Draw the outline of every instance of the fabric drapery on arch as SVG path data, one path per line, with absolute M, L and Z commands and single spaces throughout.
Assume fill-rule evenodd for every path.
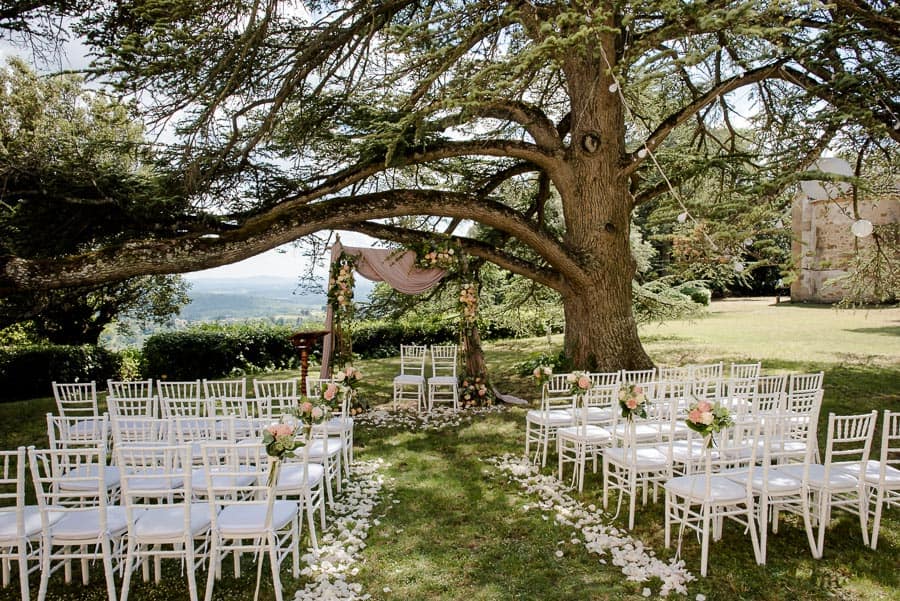
M 331 256 L 331 264 L 335 263 L 343 253 L 357 258 L 355 269 L 358 274 L 372 281 L 384 281 L 397 291 L 406 294 L 420 294 L 434 287 L 446 275 L 447 271 L 439 268 L 421 268 L 416 266 L 417 257 L 415 251 L 400 251 L 396 249 L 344 247 L 338 239 L 332 247 Z M 320 378 L 327 378 L 330 374 L 330 363 L 333 344 L 333 335 L 329 333 L 324 338 Z M 325 329 L 331 332 L 333 324 L 333 309 L 329 302 L 326 310 Z

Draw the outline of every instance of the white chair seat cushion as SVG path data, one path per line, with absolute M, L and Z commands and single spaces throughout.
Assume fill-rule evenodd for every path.
M 643 447 L 635 449 L 618 447 L 610 449 L 603 450 L 603 454 L 610 462 L 623 466 L 627 466 L 631 465 L 633 460 L 636 467 L 640 469 L 648 469 L 665 468 L 668 464 L 668 460 L 666 455 L 655 448 L 649 447 Z
M 457 386 L 458 382 L 456 378 L 452 376 L 433 376 L 428 379 L 428 385 L 448 385 Z
M 309 454 L 308 456 L 311 461 L 326 456 L 333 456 L 340 453 L 343 448 L 342 440 L 338 437 L 329 437 L 325 439 L 318 438 L 312 441 L 309 446 Z
M 587 409 L 587 423 L 601 423 L 610 421 L 613 418 L 614 412 L 613 408 L 594 406 L 589 406 Z M 574 418 L 579 419 L 584 419 L 584 413 L 583 408 L 571 408 L 569 409 L 564 409 L 564 411 Z
M 547 411 L 535 410 L 529 410 L 526 415 L 526 420 L 533 423 L 548 425 L 570 425 L 574 422 L 572 415 L 563 410 L 551 410 Z
M 393 381 L 395 385 L 401 384 L 404 385 L 424 385 L 425 380 L 424 376 L 418 375 L 402 374 L 395 377 Z
M 99 426 L 100 420 L 93 418 L 84 418 L 77 421 L 69 427 L 69 435 L 78 438 L 83 438 L 87 437 L 92 438 L 97 434 L 99 434 Z
M 635 424 L 634 435 L 637 441 L 655 440 L 659 437 L 662 425 L 657 424 L 639 423 Z M 617 438 L 625 438 L 628 426 L 627 424 L 617 424 L 613 430 Z M 669 428 L 668 423 L 664 427 Z
M 875 485 L 880 482 L 880 474 L 881 462 L 874 460 L 868 460 L 865 466 L 864 477 L 866 482 L 870 484 Z M 889 487 L 896 487 L 900 486 L 900 470 L 889 465 L 885 465 L 885 484 Z M 839 469 L 858 478 L 860 473 L 860 462 L 838 462 L 832 464 L 832 469 Z
M 689 462 L 698 462 L 704 459 L 703 455 L 704 451 L 704 442 L 701 440 L 676 440 L 671 443 L 672 456 L 673 460 L 682 463 Z M 712 459 L 718 456 L 715 450 L 712 450 Z M 668 445 L 657 447 L 663 453 L 662 449 L 667 449 Z
M 14 507 L 9 507 L 0 512 L 0 541 L 13 541 L 17 536 L 17 513 Z M 42 531 L 42 522 L 39 507 L 35 505 L 29 505 L 24 508 L 24 524 L 23 533 L 26 538 L 32 537 Z M 51 512 L 48 514 L 50 523 L 52 524 L 59 520 L 63 514 L 58 512 Z
M 182 504 L 176 505 L 164 505 L 145 509 L 135 523 L 132 535 L 143 540 L 169 540 L 183 537 L 185 533 L 184 525 L 186 505 Z M 210 508 L 208 503 L 191 503 L 190 508 L 190 535 L 195 536 L 202 533 L 208 529 L 211 523 L 210 514 Z
M 348 417 L 334 417 L 325 423 L 326 432 L 330 434 L 335 434 L 352 431 L 354 424 L 352 418 Z
M 99 507 L 91 507 L 65 513 L 51 528 L 52 535 L 55 539 L 68 540 L 74 540 L 97 539 L 101 534 L 99 525 L 100 511 Z M 123 507 L 110 505 L 106 507 L 107 531 L 112 537 L 124 532 L 127 528 L 127 522 L 126 513 Z M 135 513 L 141 513 L 137 509 Z
M 218 514 L 217 523 L 217 530 L 226 538 L 257 537 L 263 534 L 267 508 L 265 504 L 240 504 L 227 506 Z M 291 521 L 298 512 L 298 503 L 294 501 L 282 500 L 277 500 L 273 502 L 272 513 L 272 528 L 276 530 L 282 528 Z
M 245 475 L 235 475 L 233 468 L 226 468 L 230 473 L 227 475 L 216 475 L 214 468 L 211 479 L 211 485 L 214 490 L 223 490 L 238 487 L 248 486 L 254 483 L 256 478 L 256 472 L 255 468 L 240 466 L 237 471 L 245 471 L 252 472 Z M 199 468 L 192 471 L 192 487 L 195 492 L 202 494 L 208 494 L 206 474 L 205 469 Z
M 788 439 L 784 440 L 774 441 L 770 444 L 770 448 L 774 451 L 784 453 L 794 453 L 801 454 L 806 452 L 808 446 L 806 441 L 800 440 L 794 440 Z
M 826 486 L 834 490 L 849 490 L 857 487 L 858 483 L 858 479 L 854 476 L 840 469 L 831 469 L 827 483 L 825 480 L 825 466 L 820 464 L 809 464 L 809 477 L 808 482 L 810 486 L 817 488 L 822 488 Z M 778 468 L 787 475 L 802 480 L 804 468 L 803 464 L 790 464 Z
M 772 493 L 785 493 L 795 491 L 799 492 L 802 484 L 801 480 L 782 472 L 780 468 L 768 469 L 768 477 L 767 490 Z M 765 483 L 766 475 L 761 467 L 753 470 L 751 486 L 754 492 L 758 492 L 762 491 Z M 723 472 L 728 478 L 742 485 L 746 482 L 747 476 L 747 472 L 742 470 L 738 473 L 732 474 L 727 472 Z
M 556 435 L 561 439 L 564 439 L 576 441 L 599 442 L 610 440 L 612 436 L 609 431 L 598 426 L 590 425 L 585 426 L 571 426 L 559 428 Z
M 110 489 L 116 487 L 120 484 L 120 472 L 118 467 L 112 466 L 84 465 L 68 471 L 57 481 L 61 490 L 84 491 L 96 488 L 96 482 L 89 480 L 81 480 L 78 478 L 95 478 L 101 474 L 104 480 L 105 488 Z
M 706 496 L 706 483 L 707 477 L 704 473 L 691 475 L 675 477 L 667 481 L 664 486 L 666 490 L 674 493 L 682 497 L 698 500 L 703 500 Z M 714 475 L 709 478 L 710 489 L 709 498 L 721 503 L 735 502 L 743 500 L 747 497 L 744 486 L 723 475 Z
M 148 496 L 156 492 L 181 488 L 184 482 L 184 474 L 180 470 L 172 472 L 168 478 L 159 477 L 164 474 L 163 468 L 142 470 L 129 475 L 126 483 L 129 493 L 134 494 L 142 492 L 147 492 Z
M 280 492 L 287 490 L 296 490 L 301 488 L 313 488 L 321 482 L 324 476 L 324 468 L 321 464 L 315 463 L 309 463 L 307 467 L 307 481 L 305 487 L 301 483 L 303 472 L 303 468 L 302 464 L 294 463 L 281 464 L 276 489 Z

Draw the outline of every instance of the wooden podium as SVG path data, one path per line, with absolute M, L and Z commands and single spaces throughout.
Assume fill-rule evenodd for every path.
M 307 393 L 306 381 L 308 373 L 308 364 L 309 354 L 313 347 L 321 341 L 331 331 L 325 330 L 317 331 L 303 331 L 294 333 L 289 339 L 293 347 L 298 350 L 300 356 L 301 370 L 300 392 L 305 396 Z

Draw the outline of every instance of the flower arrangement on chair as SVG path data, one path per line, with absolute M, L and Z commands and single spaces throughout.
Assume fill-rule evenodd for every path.
M 618 396 L 622 419 L 623 418 L 630 422 L 634 420 L 635 416 L 643 418 L 647 418 L 647 408 L 648 402 L 642 386 L 634 384 L 626 384 L 619 389 Z
M 720 404 L 704 401 L 697 401 L 690 406 L 686 422 L 687 426 L 692 430 L 698 433 L 706 439 L 706 448 L 712 447 L 713 442 L 713 434 L 734 425 L 734 421 L 728 409 Z
M 584 396 L 591 387 L 592 383 L 588 373 L 583 371 L 575 371 L 568 374 L 566 378 L 568 383 L 570 384 L 570 391 L 573 396 Z
M 271 424 L 264 429 L 262 442 L 265 447 L 267 455 L 275 461 L 280 461 L 287 457 L 292 457 L 296 449 L 305 445 L 309 438 L 312 426 L 322 423 L 330 417 L 331 408 L 324 404 L 315 405 L 303 397 L 297 408 L 283 415 L 278 423 Z M 298 429 L 303 431 L 303 440 L 297 440 Z M 298 418 L 300 422 L 296 423 Z
M 538 387 L 540 389 L 548 382 L 553 373 L 552 367 L 547 365 L 539 365 L 533 369 L 533 376 Z

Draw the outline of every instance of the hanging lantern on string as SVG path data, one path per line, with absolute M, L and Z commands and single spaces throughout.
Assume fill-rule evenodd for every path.
M 873 233 L 874 229 L 872 222 L 866 219 L 860 219 L 851 224 L 851 231 L 856 237 L 861 238 L 867 237 Z

